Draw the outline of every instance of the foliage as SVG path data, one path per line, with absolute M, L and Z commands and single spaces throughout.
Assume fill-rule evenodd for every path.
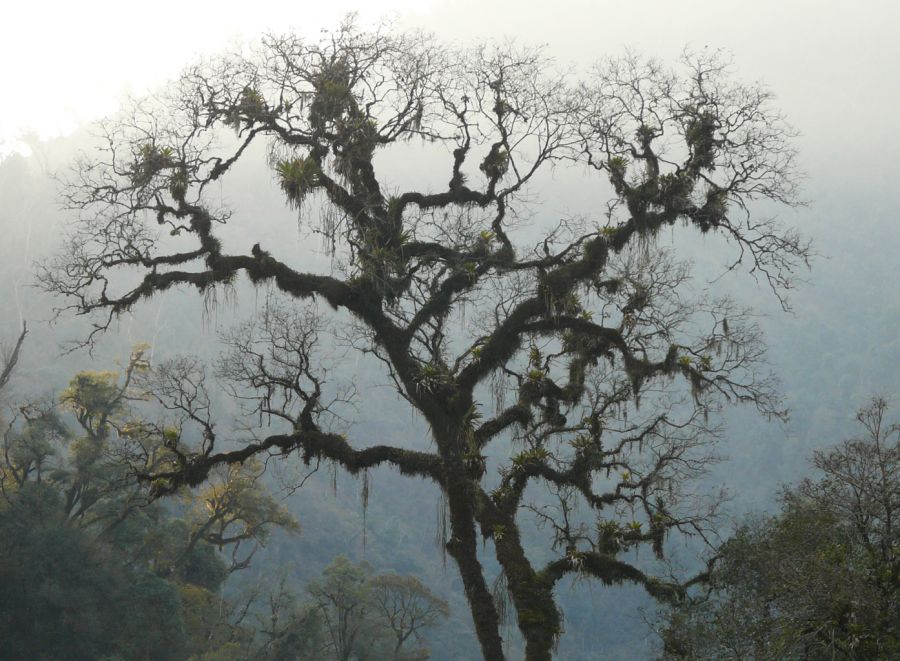
M 422 630 L 435 624 L 440 618 L 449 616 L 450 612 L 448 604 L 436 596 L 414 576 L 402 576 L 394 574 L 386 574 L 369 579 L 369 587 L 375 612 L 390 628 L 395 640 L 392 656 L 393 661 L 427 658 L 427 652 L 420 648 L 401 655 L 401 648 L 409 639 L 421 643 L 420 635 Z
M 900 653 L 900 537 L 895 526 L 900 507 L 900 426 L 886 421 L 887 402 L 878 398 L 857 415 L 865 437 L 846 441 L 831 450 L 816 453 L 813 462 L 819 475 L 785 491 L 779 515 L 747 521 L 722 548 L 711 581 L 711 591 L 691 599 L 668 613 L 663 632 L 666 659 L 892 659 Z
M 429 658 L 427 649 L 420 647 L 410 650 L 407 642 L 420 642 L 421 632 L 449 614 L 449 608 L 415 577 L 392 574 L 373 576 L 371 568 L 367 563 L 356 565 L 343 556 L 338 556 L 324 571 L 321 580 L 311 583 L 308 587 L 314 606 L 320 614 L 331 643 L 327 646 L 333 658 L 342 661 L 373 659 L 390 659 L 394 661 L 407 661 Z
M 137 417 L 130 404 L 144 398 L 133 383 L 138 372 L 152 372 L 139 347 L 121 372 L 85 371 L 75 376 L 56 402 L 21 405 L 7 426 L 0 448 L 0 650 L 2 658 L 66 659 L 129 658 L 186 659 L 197 651 L 210 652 L 219 645 L 243 644 L 244 654 L 254 633 L 233 624 L 219 592 L 230 572 L 246 567 L 252 554 L 236 559 L 240 542 L 261 543 L 272 527 L 296 530 L 296 523 L 257 482 L 258 466 L 233 467 L 220 476 L 212 476 L 204 492 L 183 491 L 182 502 L 152 502 L 135 474 L 136 457 L 166 460 L 166 427 Z M 221 549 L 232 549 L 232 564 L 225 563 Z M 75 418 L 76 426 L 68 425 L 67 412 Z M 4 371 L 14 367 L 15 353 Z

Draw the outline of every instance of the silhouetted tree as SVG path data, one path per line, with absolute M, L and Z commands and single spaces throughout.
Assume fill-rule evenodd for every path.
M 256 398 L 258 412 L 284 421 L 289 427 L 235 448 L 208 426 L 199 445 L 179 447 L 172 465 L 147 472 L 158 494 L 201 483 L 218 466 L 243 463 L 255 455 L 299 453 L 306 462 L 332 461 L 355 475 L 382 464 L 432 481 L 446 499 L 449 521 L 446 548 L 459 570 L 484 658 L 504 659 L 497 608 L 478 556 L 478 533 L 491 540 L 530 659 L 548 659 L 563 628 L 553 593 L 557 582 L 571 574 L 639 584 L 656 597 L 671 596 L 679 586 L 653 578 L 622 558 L 622 552 L 648 543 L 659 556 L 670 530 L 706 534 L 717 503 L 692 492 L 689 483 L 711 460 L 708 445 L 715 433 L 706 416 L 724 401 L 751 402 L 767 415 L 781 413 L 770 379 L 757 371 L 763 345 L 748 315 L 727 299 L 689 296 L 688 268 L 653 242 L 660 229 L 682 226 L 723 237 L 738 247 L 740 261 L 781 295 L 809 248 L 792 232 L 751 212 L 756 201 L 796 204 L 792 134 L 761 87 L 730 81 L 725 60 L 710 52 L 685 56 L 678 71 L 632 56 L 602 62 L 582 78 L 556 71 L 540 50 L 505 44 L 464 50 L 448 47 L 423 34 L 359 30 L 349 23 L 317 42 L 290 35 L 265 38 L 254 55 L 217 58 L 191 67 L 162 94 L 136 103 L 102 126 L 107 142 L 99 156 L 79 162 L 66 190 L 66 201 L 79 214 L 64 250 L 41 274 L 44 285 L 96 320 L 92 340 L 118 315 L 171 288 L 186 285 L 206 293 L 245 277 L 284 296 L 232 335 L 220 372 L 236 396 Z M 319 312 L 292 303 L 310 298 L 353 317 L 352 346 L 379 358 L 398 392 L 430 425 L 434 452 L 386 444 L 357 448 L 327 425 L 331 415 L 347 413 L 325 377 L 316 339 L 326 328 Z M 304 224 L 325 236 L 334 256 L 332 272 L 314 272 L 299 256 L 260 242 L 226 251 L 219 231 L 232 219 L 218 204 L 218 184 L 260 139 L 268 141 L 272 174 Z M 538 211 L 529 186 L 549 167 L 575 167 L 598 175 L 597 194 L 606 204 L 595 218 L 563 220 L 538 236 L 521 222 Z M 389 151 L 403 160 L 398 169 L 419 169 L 436 154 L 446 154 L 445 183 L 423 190 L 399 190 L 380 156 Z M 519 529 L 527 510 L 553 530 L 552 559 L 537 564 L 529 558 Z M 525 497 L 533 483 L 550 492 L 557 506 Z M 517 448 L 509 459 L 492 450 L 505 437 Z M 191 392 L 193 382 L 173 380 L 172 397 Z M 456 324 L 465 309 L 470 322 Z

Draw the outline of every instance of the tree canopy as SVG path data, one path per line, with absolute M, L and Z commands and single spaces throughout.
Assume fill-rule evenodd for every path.
M 559 71 L 541 50 L 504 43 L 457 49 L 417 32 L 362 31 L 349 22 L 315 42 L 290 35 L 266 37 L 253 53 L 216 58 L 193 65 L 161 94 L 139 101 L 102 125 L 105 147 L 76 165 L 64 193 L 77 218 L 64 248 L 42 271 L 42 284 L 95 322 L 92 342 L 118 315 L 174 286 L 188 286 L 205 293 L 233 285 L 241 275 L 278 293 L 227 341 L 217 372 L 228 392 L 274 425 L 271 433 L 249 441 L 221 437 L 206 401 L 198 396 L 203 370 L 196 362 L 171 362 L 152 391 L 201 431 L 196 443 L 170 443 L 171 460 L 141 469 L 157 496 L 200 484 L 214 471 L 270 455 L 300 454 L 307 463 L 332 462 L 357 475 L 382 464 L 433 482 L 446 499 L 449 522 L 445 548 L 458 567 L 484 658 L 504 659 L 498 608 L 479 555 L 479 531 L 496 557 L 530 659 L 549 659 L 563 624 L 552 593 L 565 576 L 591 576 L 605 583 L 633 582 L 660 599 L 679 594 L 683 586 L 651 576 L 624 557 L 624 551 L 648 544 L 662 558 L 668 533 L 707 534 L 718 500 L 695 491 L 691 481 L 708 465 L 717 428 L 708 416 L 726 402 L 748 402 L 769 416 L 784 413 L 773 382 L 760 363 L 764 345 L 750 314 L 728 298 L 691 294 L 688 266 L 655 242 L 662 228 L 684 228 L 722 237 L 736 246 L 734 268 L 743 265 L 781 296 L 810 253 L 806 242 L 756 207 L 757 203 L 798 204 L 791 130 L 764 88 L 732 81 L 726 59 L 714 52 L 687 53 L 675 69 L 632 55 L 602 61 L 584 75 Z M 307 258 L 259 242 L 231 247 L 225 236 L 234 219 L 214 191 L 257 141 L 266 141 L 273 178 L 304 227 L 325 237 L 333 258 L 330 270 L 311 270 Z M 427 421 L 432 441 L 415 448 L 345 437 L 331 423 L 353 412 L 345 392 L 327 380 L 321 334 L 338 334 L 351 349 L 377 357 L 398 394 Z M 549 168 L 573 168 L 596 176 L 597 213 L 587 218 L 542 219 L 535 229 L 525 221 L 542 213 L 531 188 Z M 407 190 L 401 174 L 442 157 L 441 182 Z M 520 530 L 529 521 L 550 531 L 549 548 L 530 554 Z M 302 300 L 321 302 L 336 311 L 330 323 L 323 309 Z
M 252 554 L 274 528 L 297 530 L 297 523 L 258 482 L 259 468 L 251 462 L 211 476 L 202 492 L 184 491 L 177 500 L 149 502 L 146 489 L 135 478 L 135 468 L 145 460 L 164 461 L 175 432 L 139 415 L 135 404 L 144 398 L 136 383 L 149 368 L 140 347 L 121 371 L 85 371 L 76 375 L 58 398 L 18 405 L 5 423 L 0 445 L 0 657 L 41 659 L 154 658 L 186 659 L 199 650 L 210 651 L 239 637 L 253 639 L 247 630 L 230 624 L 230 607 L 214 598 L 231 572 L 246 568 Z M 3 365 L 5 373 L 13 372 L 25 332 Z
M 721 548 L 708 586 L 669 611 L 664 623 L 665 659 L 892 659 L 899 652 L 900 540 L 895 524 L 900 506 L 900 426 L 889 421 L 887 402 L 877 397 L 856 416 L 863 435 L 814 454 L 815 476 L 783 491 L 781 511 L 775 516 L 749 519 Z

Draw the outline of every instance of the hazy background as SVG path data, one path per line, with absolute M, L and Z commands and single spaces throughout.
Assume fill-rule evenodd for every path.
M 18 382 L 21 390 L 59 389 L 67 376 L 91 363 L 83 354 L 60 358 L 58 345 L 84 328 L 70 319 L 48 326 L 50 302 L 32 289 L 31 263 L 48 255 L 67 219 L 54 203 L 54 186 L 45 173 L 65 166 L 85 137 L 59 138 L 116 108 L 126 93 L 140 95 L 176 76 L 182 66 L 196 57 L 251 40 L 260 32 L 294 30 L 310 34 L 335 25 L 346 12 L 359 9 L 363 25 L 388 15 L 401 26 L 425 28 L 452 42 L 512 38 L 528 43 L 543 43 L 560 64 L 582 65 L 629 48 L 672 62 L 684 48 L 723 48 L 733 53 L 735 77 L 765 83 L 800 136 L 797 140 L 809 206 L 781 214 L 811 238 L 820 256 L 791 298 L 794 314 L 783 314 L 771 292 L 745 278 L 735 282 L 736 299 L 760 310 L 770 348 L 769 361 L 782 380 L 793 418 L 786 425 L 767 424 L 749 411 L 731 412 L 723 453 L 728 456 L 710 480 L 734 492 L 733 512 L 770 509 L 780 484 L 806 472 L 808 453 L 852 432 L 852 414 L 872 394 L 881 393 L 900 406 L 900 292 L 896 278 L 900 264 L 900 142 L 896 128 L 900 97 L 900 40 L 896 39 L 900 8 L 892 2 L 773 2 L 596 2 L 420 1 L 318 4 L 291 2 L 165 2 L 138 11 L 113 2 L 31 3 L 6 10 L 0 29 L 3 94 L 0 106 L 0 310 L 0 339 L 11 338 L 23 316 L 33 329 Z M 444 570 L 434 542 L 434 492 L 421 483 L 375 474 L 365 550 L 356 486 L 349 486 L 311 508 L 301 497 L 292 501 L 305 531 L 298 539 L 275 545 L 257 565 L 263 570 L 303 559 L 312 576 L 338 552 L 366 558 L 375 565 L 417 572 L 442 589 L 454 590 L 454 567 Z M 642 658 L 649 642 L 632 648 L 634 637 L 651 638 L 640 622 L 641 594 L 580 585 L 567 610 L 569 634 L 563 639 L 562 658 L 588 658 L 600 639 L 617 659 Z M 121 356 L 135 340 L 202 352 L 210 351 L 207 341 L 234 313 L 226 306 L 210 315 L 192 292 L 171 292 L 125 318 L 103 345 L 102 356 Z M 261 158 L 249 159 L 228 195 L 244 210 L 273 221 L 262 232 L 301 244 L 292 214 L 278 198 Z M 540 192 L 550 203 L 540 208 L 548 221 L 585 200 L 578 180 L 563 177 Z M 368 392 L 368 410 L 381 412 L 365 421 L 379 439 L 398 430 L 388 389 Z M 459 620 L 440 633 L 432 646 L 438 659 L 447 641 L 462 642 L 468 634 L 465 606 L 456 601 L 454 611 Z M 717 242 L 694 241 L 689 256 L 703 268 L 725 263 Z M 404 423 L 401 440 L 413 440 L 415 428 Z
M 459 40 L 513 38 L 532 43 L 546 43 L 558 60 L 586 62 L 631 47 L 669 60 L 686 47 L 726 48 L 734 54 L 737 72 L 744 78 L 764 81 L 777 92 L 783 109 L 802 130 L 805 161 L 813 176 L 823 167 L 842 168 L 850 158 L 857 166 L 895 163 L 900 143 L 891 134 L 900 100 L 898 81 L 900 6 L 888 1 L 837 2 L 806 0 L 745 2 L 705 0 L 612 2 L 476 0 L 372 0 L 365 2 L 342 0 L 326 3 L 257 1 L 253 3 L 161 0 L 139 10 L 120 2 L 89 0 L 77 3 L 38 1 L 7 6 L 0 29 L 0 53 L 5 101 L 0 109 L 0 141 L 10 144 L 23 129 L 45 136 L 70 130 L 78 124 L 114 110 L 124 92 L 140 93 L 176 75 L 186 61 L 264 32 L 294 30 L 310 34 L 336 23 L 347 11 L 358 11 L 363 23 L 394 16 L 401 24 L 437 31 L 443 38 Z M 883 184 L 898 170 L 871 169 Z
M 877 388 L 889 396 L 898 390 L 884 353 L 893 347 L 872 343 L 865 330 L 876 327 L 897 335 L 898 198 L 895 189 L 900 178 L 900 141 L 896 134 L 896 114 L 900 104 L 900 43 L 895 34 L 900 21 L 900 6 L 890 2 L 847 3 L 810 1 L 740 3 L 727 1 L 547 2 L 404 0 L 320 3 L 274 2 L 179 2 L 163 0 L 140 10 L 115 2 L 29 2 L 8 8 L 0 27 L 0 56 L 4 101 L 0 105 L 0 154 L 37 152 L 28 167 L 42 172 L 64 167 L 70 145 L 36 147 L 36 139 L 59 136 L 115 110 L 127 94 L 141 95 L 178 75 L 181 66 L 199 56 L 252 41 L 260 32 L 294 30 L 311 35 L 336 24 L 347 11 L 357 11 L 363 25 L 387 17 L 402 25 L 434 31 L 445 40 L 469 43 L 475 40 L 508 38 L 530 43 L 543 43 L 562 66 L 585 67 L 599 58 L 631 48 L 672 62 L 683 49 L 722 48 L 733 53 L 735 77 L 765 83 L 776 95 L 776 102 L 799 132 L 798 145 L 809 207 L 781 214 L 812 238 L 821 256 L 792 298 L 796 316 L 783 316 L 770 293 L 741 281 L 742 296 L 770 316 L 772 360 L 775 365 L 810 348 L 808 333 L 833 332 L 826 345 L 816 347 L 817 357 L 833 351 L 846 410 L 831 412 L 844 421 L 859 404 L 859 396 Z M 38 219 L 53 225 L 52 185 L 9 181 L 4 185 L 0 216 L 6 264 L 4 290 L 18 301 L 31 299 L 29 268 L 52 244 L 57 231 L 35 230 Z M 580 182 L 553 182 L 547 221 L 578 206 Z M 724 263 L 725 258 L 705 251 L 718 247 L 699 242 L 694 261 Z M 780 367 L 790 397 L 793 383 L 809 382 L 809 373 L 793 373 Z M 9 336 L 18 320 L 7 319 L 0 333 Z M 26 197 L 27 189 L 42 185 L 41 197 Z M 272 214 L 286 212 L 279 203 L 270 201 Z M 264 196 L 258 189 L 250 200 L 261 203 Z

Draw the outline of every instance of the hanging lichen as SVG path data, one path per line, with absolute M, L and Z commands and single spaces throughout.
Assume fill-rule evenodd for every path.
M 437 522 L 435 538 L 435 542 L 441 552 L 443 565 L 446 567 L 447 552 L 447 545 L 449 538 L 449 527 L 448 504 L 446 494 L 442 491 L 439 498 L 437 506 Z
M 362 535 L 363 549 L 365 550 L 367 543 L 367 514 L 369 502 L 370 490 L 370 476 L 369 471 L 367 468 L 362 471 L 361 482 L 362 523 Z
M 512 597 L 509 591 L 507 578 L 503 571 L 500 571 L 492 586 L 492 597 L 497 613 L 499 621 L 508 627 L 512 621 L 511 614 L 513 613 L 512 602 Z

